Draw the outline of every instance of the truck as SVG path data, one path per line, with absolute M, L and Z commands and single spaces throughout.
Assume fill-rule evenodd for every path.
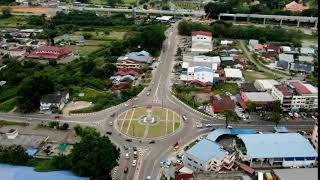
M 258 172 L 258 180 L 264 180 L 263 173 L 264 172 Z

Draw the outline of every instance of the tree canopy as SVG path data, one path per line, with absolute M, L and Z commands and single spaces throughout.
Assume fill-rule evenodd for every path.
M 16 165 L 26 165 L 26 163 L 31 157 L 27 154 L 22 146 L 16 145 L 12 145 L 10 146 L 0 146 L 0 163 L 6 163 Z

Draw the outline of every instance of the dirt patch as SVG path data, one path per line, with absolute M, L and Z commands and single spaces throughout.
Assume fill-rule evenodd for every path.
M 63 110 L 63 115 L 69 115 L 70 111 L 81 109 L 86 108 L 92 106 L 92 103 L 85 101 L 76 101 L 74 102 L 72 101 L 66 105 Z

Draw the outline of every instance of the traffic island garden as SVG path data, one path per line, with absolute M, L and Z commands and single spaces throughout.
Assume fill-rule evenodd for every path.
M 118 130 L 122 133 L 127 135 L 131 137 L 140 138 L 156 138 L 163 137 L 169 135 L 173 133 L 181 127 L 181 117 L 175 112 L 171 110 L 166 108 L 156 107 L 137 107 L 139 108 L 134 108 L 126 111 L 122 113 L 118 116 L 117 122 L 117 126 Z

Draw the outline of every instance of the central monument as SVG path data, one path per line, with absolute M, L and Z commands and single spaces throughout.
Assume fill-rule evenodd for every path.
M 143 122 L 146 123 L 151 124 L 155 123 L 155 117 L 152 116 L 152 105 L 148 104 L 147 106 L 146 104 L 146 109 L 147 115 L 143 118 Z

